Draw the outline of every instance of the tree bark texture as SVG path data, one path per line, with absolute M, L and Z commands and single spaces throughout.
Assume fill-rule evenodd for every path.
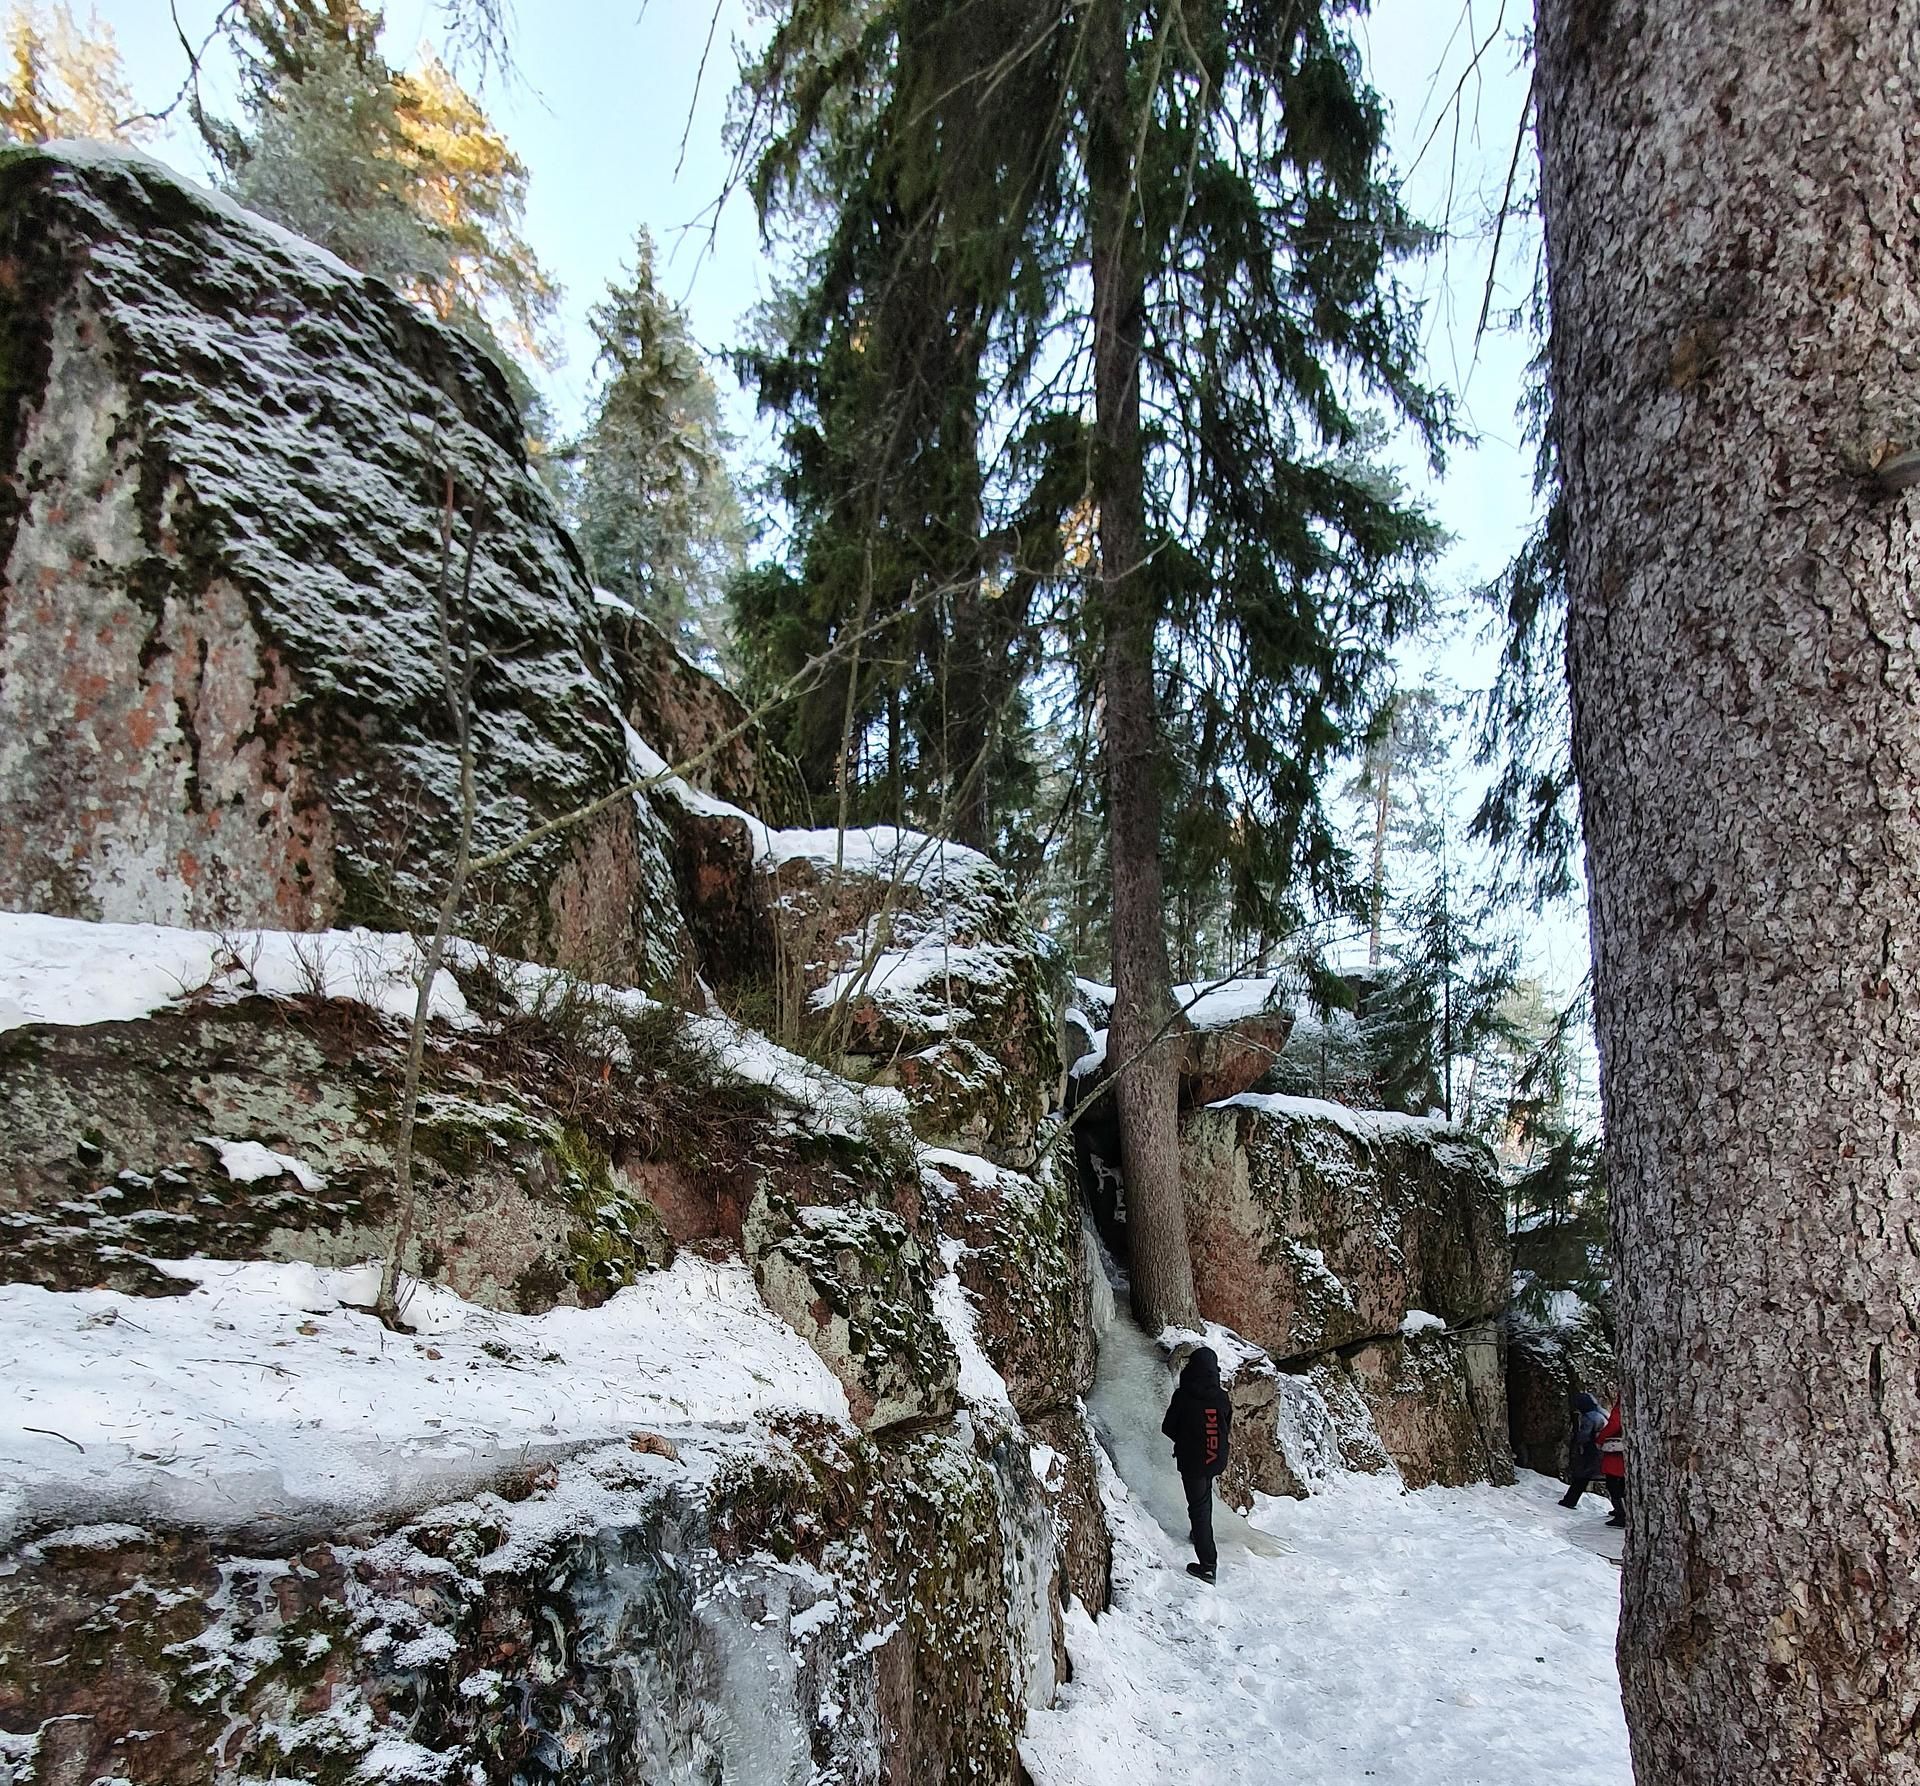
M 1920 1344 L 1920 682 L 1915 495 L 1882 495 L 1869 468 L 1920 432 L 1920 0 L 1539 0 L 1537 95 L 1552 316 L 1551 374 L 1570 540 L 1568 657 L 1585 824 L 1629 1442 L 1629 1522 L 1620 1659 L 1637 1776 L 1642 1783 L 1907 1782 L 1920 1778 Z
M 1127 68 L 1132 0 L 1099 0 L 1087 30 L 1090 71 L 1088 165 L 1091 228 L 1096 412 L 1093 493 L 1099 516 L 1099 598 L 1104 605 L 1103 677 L 1115 995 L 1108 1046 L 1122 1147 L 1132 1299 L 1136 1318 L 1148 1328 L 1199 1323 L 1180 1179 L 1177 1058 L 1166 1037 L 1175 1019 L 1163 904 L 1154 653 L 1156 605 L 1145 553 L 1144 465 L 1139 393 L 1146 289 L 1137 229 Z

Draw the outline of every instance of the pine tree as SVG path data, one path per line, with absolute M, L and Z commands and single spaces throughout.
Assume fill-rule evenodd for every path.
M 505 370 L 524 413 L 535 396 L 523 363 L 547 359 L 546 327 L 559 295 L 521 233 L 528 173 L 474 98 L 431 56 L 412 74 L 391 68 L 379 52 L 381 13 L 361 0 L 244 0 L 237 34 L 243 111 L 251 131 L 196 113 L 201 132 L 237 199 L 332 251 L 353 266 L 389 281 L 481 345 Z
M 596 580 L 696 651 L 713 652 L 722 643 L 721 608 L 727 586 L 740 567 L 746 529 L 725 458 L 730 441 L 721 421 L 718 392 L 683 315 L 657 288 L 651 236 L 640 231 L 631 273 L 589 311 L 602 377 L 592 420 L 576 448 L 575 531 Z
M 50 7 L 15 0 L 5 19 L 7 70 L 0 87 L 0 140 L 29 143 L 71 138 L 138 141 L 152 134 L 153 124 L 139 117 L 110 26 L 90 11 L 85 27 L 78 24 L 66 0 Z

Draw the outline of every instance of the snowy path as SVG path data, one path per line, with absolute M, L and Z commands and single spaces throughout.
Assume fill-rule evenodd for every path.
M 1120 1321 L 1103 1333 L 1102 1371 L 1089 1407 L 1118 1465 L 1106 1484 L 1115 1540 L 1114 1607 L 1096 1623 L 1075 1606 L 1067 1624 L 1074 1674 L 1054 1710 L 1031 1718 L 1021 1751 L 1036 1786 L 1150 1786 L 1201 1778 L 1216 1786 L 1350 1786 L 1371 1779 L 1436 1786 L 1630 1786 L 1631 1773 L 1613 1655 L 1619 1584 L 1617 1533 L 1606 1530 L 1599 1498 L 1572 1512 L 1555 1505 L 1561 1484 L 1527 1472 L 1517 1487 L 1403 1493 L 1396 1479 L 1352 1476 L 1306 1502 L 1263 1501 L 1251 1526 L 1228 1514 L 1219 1521 L 1220 1583 L 1211 1589 L 1185 1576 L 1184 1507 L 1157 1425 L 1171 1383 L 1153 1348 Z

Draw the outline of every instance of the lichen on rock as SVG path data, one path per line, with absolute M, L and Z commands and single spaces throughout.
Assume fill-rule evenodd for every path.
M 578 555 L 526 461 L 520 428 L 499 373 L 475 348 L 391 291 L 131 154 L 13 149 L 0 162 L 0 225 L 12 274 L 0 299 L 0 449 L 8 475 L 0 538 L 8 596 L 0 611 L 0 832 L 18 841 L 0 862 L 0 905 L 84 917 L 204 925 L 408 925 L 431 909 L 452 856 L 459 768 L 432 642 L 449 479 L 461 555 L 477 518 L 471 610 L 485 664 L 473 690 L 481 852 L 618 787 L 628 772 L 619 712 L 606 688 L 596 614 Z M 591 966 L 604 977 L 668 987 L 689 957 L 661 835 L 626 801 L 478 878 L 467 927 L 523 955 Z
M 1182 1126 L 1183 1179 L 1199 1297 L 1205 1313 L 1264 1347 L 1276 1360 L 1315 1355 L 1352 1342 L 1394 1334 L 1409 1309 L 1429 1310 L 1453 1323 L 1496 1315 L 1508 1299 L 1510 1267 L 1499 1179 L 1490 1152 L 1437 1122 L 1344 1110 L 1341 1106 L 1250 1094 L 1191 1113 Z

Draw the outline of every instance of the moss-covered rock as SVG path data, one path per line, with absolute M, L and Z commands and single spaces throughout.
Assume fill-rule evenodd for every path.
M 1453 1325 L 1494 1316 L 1507 1302 L 1511 1273 L 1499 1179 L 1489 1150 L 1436 1122 L 1358 1112 L 1310 1101 L 1249 1095 L 1191 1113 L 1182 1124 L 1182 1165 L 1188 1228 L 1202 1313 L 1255 1341 L 1279 1361 L 1312 1356 L 1353 1342 L 1395 1334 L 1410 1310 L 1426 1311 Z
M 176 1294 L 182 1282 L 144 1262 L 197 1255 L 347 1265 L 386 1254 L 396 1218 L 392 1154 L 404 1053 L 402 1039 L 363 1009 L 342 1001 L 253 998 L 75 1029 L 40 1024 L 7 1033 L 0 1048 L 0 1219 L 10 1242 L 0 1253 L 0 1279 L 66 1289 L 103 1285 L 142 1294 Z M 536 1075 L 515 1082 L 497 1042 L 441 1035 L 432 1054 L 415 1130 L 419 1203 L 407 1268 L 485 1306 L 538 1312 L 559 1302 L 591 1304 L 671 1256 L 672 1243 L 651 1206 L 611 1170 L 605 1147 L 541 1097 Z M 231 1143 L 256 1143 L 287 1162 L 280 1170 L 239 1177 L 224 1162 Z
M 0 1559 L 0 1749 L 33 1786 L 114 1776 L 176 1786 L 281 1776 L 342 1786 L 378 1771 L 429 1781 L 690 1785 L 700 1781 L 945 1780 L 1016 1786 L 1016 1740 L 1028 1704 L 1045 1702 L 1056 1682 L 1060 1565 L 1047 1503 L 1020 1438 L 951 1427 L 880 1445 L 819 1421 L 802 1420 L 666 1460 L 621 1446 L 528 1474 L 391 1531 L 344 1536 L 281 1556 L 233 1553 L 203 1539 L 100 1526 L 51 1536 Z
M 775 745 L 738 697 L 694 663 L 660 629 L 626 603 L 602 595 L 599 612 L 607 659 L 626 717 L 643 739 L 671 765 L 685 765 L 685 779 L 693 788 L 744 809 L 773 826 L 804 826 L 810 822 L 810 804 L 798 766 Z
M 1374 1341 L 1345 1351 L 1316 1368 L 1313 1381 L 1331 1407 L 1339 1405 L 1340 1442 L 1350 1468 L 1376 1469 L 1389 1460 L 1410 1488 L 1483 1482 L 1507 1485 L 1515 1479 L 1508 1441 L 1501 1340 L 1498 1326 L 1489 1323 L 1450 1333 L 1435 1331 Z M 1352 1397 L 1365 1409 L 1365 1426 L 1357 1417 Z
M 1024 1417 L 1023 1423 L 1034 1447 L 1029 1460 L 1053 1515 L 1060 1550 L 1063 1592 L 1097 1616 L 1111 1602 L 1113 1542 L 1105 1517 L 1101 1488 L 1102 1457 L 1080 1408 L 1057 1408 Z
M 746 1218 L 746 1247 L 767 1304 L 812 1345 L 844 1385 L 855 1420 L 870 1429 L 945 1416 L 956 1408 L 957 1355 L 932 1309 L 932 1265 L 905 1223 L 890 1212 L 863 1206 L 795 1206 L 771 1195 L 760 1200 Z
M 0 618 L 0 906 L 86 918 L 312 929 L 343 922 L 402 929 L 433 909 L 453 851 L 459 768 L 433 641 L 449 478 L 457 510 L 456 574 L 477 512 L 470 613 L 485 664 L 474 685 L 481 852 L 608 793 L 630 775 L 626 741 L 581 560 L 524 456 L 523 433 L 499 371 L 471 345 L 383 285 L 130 155 L 13 150 L 0 165 L 0 231 L 10 275 L 0 296 L 0 454 L 6 473 L 0 532 L 6 591 Z M 530 958 L 593 966 L 604 978 L 668 987 L 690 960 L 662 827 L 650 808 L 624 799 L 479 878 L 467 926 Z
M 1091 1387 L 1097 1359 L 1088 1312 L 1088 1265 L 1081 1239 L 1081 1217 L 1068 1148 L 1063 1141 L 1049 1150 L 1036 1170 L 1023 1174 L 979 1159 L 935 1153 L 929 1157 L 929 1176 L 938 1193 L 938 1220 L 943 1233 L 957 1242 L 953 1264 L 976 1312 L 979 1339 L 989 1361 L 1005 1380 L 1013 1406 L 1024 1417 L 1071 1405 Z
M 854 1080 L 902 1089 L 921 1137 L 934 1145 L 959 1145 L 1015 1167 L 1034 1164 L 1038 1130 L 1056 1095 L 1061 1072 L 1058 1015 L 1064 987 L 1056 959 L 1021 913 L 1003 874 L 978 853 L 911 832 L 857 831 L 840 841 L 833 832 L 764 832 L 736 816 L 682 803 L 682 878 L 704 973 L 729 1009 L 784 1036 Z

